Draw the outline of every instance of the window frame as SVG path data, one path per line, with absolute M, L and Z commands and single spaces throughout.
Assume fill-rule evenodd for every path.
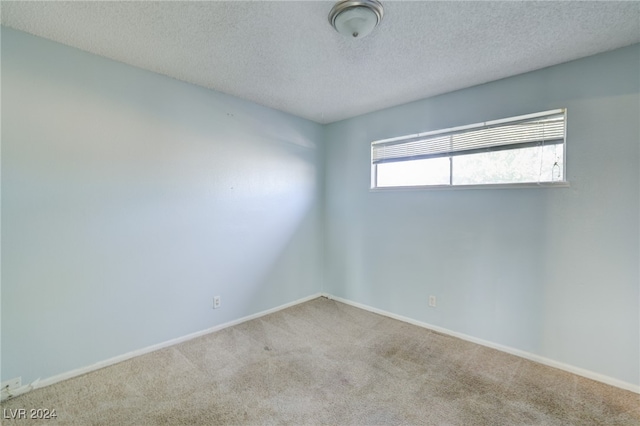
M 556 187 L 570 187 L 567 177 L 567 108 L 562 108 L 556 109 L 476 123 L 397 137 L 382 139 L 371 142 L 370 159 L 370 191 L 374 192 L 424 190 L 478 189 L 486 188 L 501 189 Z M 559 114 L 564 114 L 564 126 L 562 140 L 563 158 L 562 181 L 537 181 L 527 182 L 467 184 L 456 185 L 452 183 L 447 184 L 425 185 L 395 186 L 377 186 L 377 165 L 374 161 L 374 146 L 378 144 L 431 137 L 439 135 L 460 133 L 476 129 L 479 130 L 503 124 L 515 123 L 532 119 Z M 450 159 L 454 156 L 474 155 L 470 154 L 456 154 L 445 157 Z M 454 176 L 450 174 L 450 183 Z

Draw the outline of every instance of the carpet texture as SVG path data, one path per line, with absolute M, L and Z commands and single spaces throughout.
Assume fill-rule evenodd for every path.
M 319 298 L 291 308 L 28 393 L 2 403 L 4 416 L 17 409 L 56 409 L 57 420 L 3 420 L 3 424 L 147 425 L 324 424 L 355 425 L 640 425 L 640 395 L 603 384 L 491 349 L 391 319 L 324 298 Z

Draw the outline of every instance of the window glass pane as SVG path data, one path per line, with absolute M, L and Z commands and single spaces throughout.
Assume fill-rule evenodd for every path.
M 453 157 L 453 185 L 459 185 L 535 182 L 541 182 L 560 181 L 564 180 L 563 157 L 563 145 L 549 145 L 541 147 L 534 147 L 458 156 Z M 554 167 L 557 160 L 558 166 Z
M 376 187 L 439 186 L 458 185 L 463 186 L 502 184 L 529 184 L 559 182 L 567 183 L 564 166 L 566 119 L 565 108 L 547 111 L 462 126 L 379 140 L 371 143 L 372 175 Z
M 449 181 L 450 165 L 449 158 L 435 158 L 428 159 L 377 164 L 377 187 L 409 186 L 428 185 L 448 185 Z

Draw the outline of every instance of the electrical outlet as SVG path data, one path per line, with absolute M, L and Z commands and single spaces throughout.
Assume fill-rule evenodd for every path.
M 3 400 L 13 396 L 13 391 L 21 387 L 21 377 L 17 377 L 0 383 L 1 399 Z
M 430 297 L 429 295 L 429 300 L 428 302 L 430 307 L 436 307 L 436 296 L 431 295 Z
M 215 296 L 213 300 L 213 309 L 215 309 L 220 308 L 221 304 L 221 297 L 219 296 Z

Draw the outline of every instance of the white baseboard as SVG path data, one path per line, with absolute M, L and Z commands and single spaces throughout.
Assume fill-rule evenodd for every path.
M 433 325 L 389 312 L 343 298 L 324 293 L 321 296 L 362 309 L 388 317 L 458 338 L 487 347 L 495 349 L 536 362 L 581 376 L 590 379 L 633 392 L 640 394 L 640 386 L 617 379 L 598 373 L 553 360 L 542 356 L 514 348 L 488 341 Z
M 187 341 L 211 333 L 258 318 L 322 296 L 322 294 L 318 293 L 276 307 L 247 316 L 203 330 L 133 351 L 99 362 L 50 377 L 42 380 L 38 379 L 31 383 L 12 390 L 10 396 L 15 397 L 37 388 L 41 388 L 100 369 L 113 365 L 132 358 L 152 352 Z M 2 400 L 9 398 L 3 391 Z
M 282 305 L 203 330 L 130 352 L 99 362 L 50 377 L 42 380 L 38 379 L 33 382 L 11 390 L 10 397 L 15 397 L 35 389 L 47 386 L 100 369 L 107 367 L 132 358 L 152 352 L 190 340 L 211 333 L 261 317 L 320 297 L 324 297 L 362 309 L 385 316 L 484 346 L 495 349 L 584 377 L 640 394 L 640 386 L 567 364 L 524 351 L 470 336 L 409 318 L 346 299 L 325 293 L 318 293 Z M 7 395 L 3 391 L 2 400 L 6 399 Z

